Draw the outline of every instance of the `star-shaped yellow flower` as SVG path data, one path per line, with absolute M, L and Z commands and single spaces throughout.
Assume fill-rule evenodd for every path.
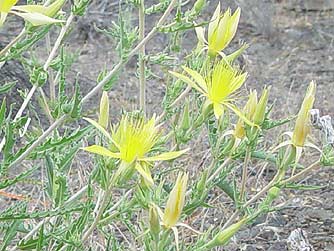
M 207 98 L 204 107 L 212 106 L 213 108 L 214 114 L 217 119 L 221 117 L 224 113 L 224 110 L 227 108 L 231 110 L 235 113 L 247 123 L 255 127 L 255 124 L 248 119 L 233 103 L 235 99 L 234 95 L 237 91 L 243 84 L 247 78 L 247 74 L 235 69 L 228 63 L 223 59 L 214 66 L 213 70 L 204 76 L 197 72 L 187 67 L 183 67 L 183 69 L 191 78 L 185 75 L 175 72 L 170 72 L 171 74 L 180 79 L 198 91 Z
M 134 167 L 143 178 L 148 185 L 153 185 L 149 164 L 151 162 L 174 159 L 180 156 L 190 149 L 163 153 L 153 156 L 147 156 L 153 149 L 160 137 L 161 136 L 159 128 L 156 124 L 156 119 L 154 115 L 150 120 L 146 121 L 142 118 L 135 118 L 128 116 L 123 116 L 118 126 L 113 130 L 111 135 L 99 124 L 93 120 L 86 118 L 84 118 L 102 132 L 110 141 L 112 145 L 110 149 L 96 145 L 89 146 L 84 148 L 86 151 L 109 157 L 119 159 L 121 160 L 121 164 L 115 176 L 121 175 L 126 169 Z

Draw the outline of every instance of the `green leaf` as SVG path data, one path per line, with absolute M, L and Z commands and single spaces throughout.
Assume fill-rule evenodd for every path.
M 0 95 L 3 94 L 7 93 L 8 91 L 16 85 L 16 82 L 12 82 L 8 83 L 3 84 L 5 85 L 0 86 Z
M 287 184 L 283 187 L 286 188 L 296 190 L 302 190 L 309 191 L 322 189 L 327 187 L 327 185 L 321 185 L 323 186 L 317 185 L 306 185 L 291 183 Z
M 0 189 L 3 189 L 13 185 L 19 182 L 24 180 L 26 177 L 30 176 L 33 172 L 39 168 L 39 167 L 40 166 L 36 165 L 31 168 L 23 172 L 15 177 L 16 178 L 10 179 L 5 179 L 4 181 L 0 181 Z
M 6 97 L 5 97 L 2 102 L 2 104 L 0 110 L 0 135 L 1 133 L 1 129 L 3 124 L 5 120 L 6 110 Z

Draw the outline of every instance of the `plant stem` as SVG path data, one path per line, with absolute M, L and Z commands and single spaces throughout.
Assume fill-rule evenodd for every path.
M 243 208 L 245 208 L 257 200 L 264 194 L 276 183 L 279 176 L 279 171 L 270 182 L 260 191 L 249 200 L 243 205 Z M 232 214 L 228 220 L 224 225 L 222 229 L 223 230 L 227 228 L 235 219 L 238 216 L 239 212 L 238 210 Z
M 146 89 L 145 68 L 145 58 L 144 60 L 145 54 L 145 46 L 144 44 L 140 50 L 139 59 L 139 73 L 140 93 L 140 108 L 144 113 L 145 115 L 146 111 Z M 145 35 L 145 11 L 144 0 L 140 0 L 139 13 L 139 38 L 140 40 L 144 39 Z
M 114 67 L 100 83 L 96 86 L 82 99 L 82 103 L 84 103 L 97 93 L 111 78 L 115 76 L 121 67 L 131 58 L 158 32 L 158 28 L 165 22 L 169 14 L 172 10 L 177 1 L 178 0 L 172 0 L 170 4 L 162 16 L 159 20 L 157 24 L 150 32 L 129 54 L 127 60 L 122 60 L 116 65 Z M 21 156 L 8 166 L 11 167 L 17 165 L 23 161 L 30 153 L 33 149 L 39 145 L 50 133 L 64 122 L 68 115 L 64 115 L 59 118 L 50 126 L 48 130 L 43 133 L 32 145 L 23 152 Z
M 217 175 L 219 175 L 220 172 L 230 163 L 232 159 L 230 157 L 226 158 L 224 162 L 220 165 L 212 175 L 211 174 L 207 180 L 208 183 L 212 181 Z
M 83 187 L 68 199 L 62 206 L 65 207 L 70 205 L 79 198 L 87 191 L 88 187 L 87 185 Z M 28 233 L 22 238 L 21 237 L 21 241 L 25 241 L 27 240 L 35 234 L 40 228 L 41 227 L 51 219 L 53 218 L 52 217 L 44 219 L 40 222 Z M 9 251 L 15 251 L 19 249 L 17 248 L 19 247 L 15 246 Z M 59 207 L 54 210 L 61 208 Z
M 4 48 L 0 51 L 0 57 L 4 56 L 12 46 L 22 38 L 26 33 L 26 31 L 24 27 L 21 32 Z
M 51 52 L 43 67 L 45 71 L 47 70 L 51 62 L 54 58 L 59 47 L 70 25 L 74 18 L 74 14 L 73 16 L 72 12 L 67 20 L 66 25 L 62 27 L 57 39 Z M 38 87 L 35 84 L 30 90 L 27 96 L 18 111 L 14 118 L 14 121 L 18 120 L 22 115 L 24 111 L 28 105 L 31 99 Z M 59 124 L 59 122 L 57 121 L 49 127 L 51 128 L 51 127 L 55 129 L 54 124 Z M 3 138 L 0 144 L 0 146 L 4 145 L 5 139 L 6 138 Z M 47 102 L 44 102 L 46 106 L 47 110 L 51 110 L 48 107 Z M 0 147 L 0 153 L 2 149 Z M 12 166 L 13 162 L 12 164 L 9 166 Z
M 241 187 L 240 190 L 240 201 L 243 201 L 245 193 L 246 186 L 248 173 L 248 166 L 250 159 L 251 155 L 251 151 L 250 151 L 249 147 L 247 147 L 245 156 L 244 161 L 242 173 Z
M 110 185 L 106 191 L 105 192 L 102 199 L 101 203 L 94 220 L 92 224 L 86 231 L 83 235 L 81 241 L 83 245 L 85 241 L 86 241 L 95 229 L 99 222 L 102 216 L 104 211 L 106 208 L 111 197 L 111 194 L 113 186 L 111 183 Z
M 313 163 L 309 166 L 303 170 L 287 179 L 283 180 L 278 184 L 283 185 L 290 183 L 302 178 L 307 174 L 319 168 L 321 163 L 319 159 L 318 161 L 317 161 Z

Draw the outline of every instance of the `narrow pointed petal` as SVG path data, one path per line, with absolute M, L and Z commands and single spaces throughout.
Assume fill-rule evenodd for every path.
M 203 45 L 207 43 L 206 39 L 205 38 L 205 29 L 202 27 L 195 27 L 195 31 L 200 44 L 202 44 Z
M 169 160 L 177 158 L 185 153 L 191 149 L 189 148 L 186 149 L 178 151 L 169 152 L 160 154 L 156 156 L 141 158 L 138 160 L 143 161 L 151 162 L 158 161 Z
M 288 145 L 292 145 L 292 141 L 290 140 L 286 140 L 288 141 L 285 141 L 281 143 L 277 146 L 274 148 L 272 152 L 274 152 L 283 147 L 287 146 Z
M 322 151 L 319 147 L 312 143 L 308 141 L 306 141 L 304 145 L 305 147 L 309 147 L 315 149 L 321 153 L 322 153 Z
M 208 32 L 208 36 L 209 38 L 212 37 L 213 34 L 217 28 L 218 24 L 219 24 L 220 14 L 220 2 L 219 2 L 213 15 L 209 24 Z
M 300 159 L 302 155 L 303 149 L 303 147 L 300 147 L 296 146 L 296 153 L 295 166 L 298 164 Z
M 200 92 L 200 93 L 205 94 L 205 92 L 199 85 L 195 83 L 188 77 L 179 73 L 171 71 L 168 72 L 177 78 L 181 79 L 183 81 L 189 85 L 193 88 Z
M 222 105 L 219 103 L 214 103 L 213 106 L 214 112 L 216 119 L 218 119 L 224 114 L 224 110 L 223 105 Z
M 120 153 L 114 153 L 105 148 L 101 146 L 95 145 L 91 145 L 93 146 L 90 146 L 83 148 L 82 149 L 89 152 L 97 154 L 108 157 L 116 158 L 119 159 L 120 157 Z
M 179 251 L 179 242 L 178 231 L 176 227 L 172 227 L 172 230 L 174 234 L 175 240 L 176 250 Z
M 203 234 L 203 233 L 199 231 L 184 223 L 179 223 L 175 226 L 181 226 L 186 228 L 197 234 Z
M 63 20 L 59 20 L 52 18 L 49 17 L 39 13 L 21 13 L 12 11 L 11 13 L 21 17 L 32 24 L 34 26 L 38 26 L 50 24 L 57 23 L 61 23 L 65 22 Z
M 114 141 L 112 137 L 100 124 L 93 120 L 89 118 L 82 118 L 91 124 L 97 129 L 106 137 L 118 148 L 119 151 L 120 147 L 115 141 Z
M 153 186 L 154 185 L 154 181 L 153 180 L 150 172 L 148 168 L 148 170 L 144 170 L 144 168 L 138 163 L 136 163 L 135 168 L 138 172 L 144 179 L 146 183 L 150 186 Z
M 193 78 L 197 83 L 203 90 L 206 94 L 208 92 L 207 87 L 206 81 L 205 80 L 198 72 L 191 69 L 187 67 L 182 67 L 189 75 L 193 77 Z
M 7 15 L 7 13 L 6 12 L 0 12 L 0 28 L 4 23 L 6 19 Z
M 225 102 L 226 103 L 222 103 L 226 106 L 231 110 L 240 118 L 246 123 L 251 126 L 253 126 L 257 127 L 259 126 L 255 124 L 248 119 L 247 118 L 235 105 Z

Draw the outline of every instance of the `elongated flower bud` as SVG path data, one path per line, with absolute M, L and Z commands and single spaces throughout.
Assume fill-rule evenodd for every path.
M 199 13 L 203 8 L 206 2 L 206 0 L 197 0 L 194 5 L 194 10 L 197 12 L 195 13 Z
M 257 97 L 257 92 L 258 91 L 254 90 L 250 92 L 249 98 L 245 106 L 245 114 L 247 118 L 251 121 L 253 121 L 254 115 L 256 111 L 257 107 L 258 100 Z
M 108 93 L 105 91 L 104 91 L 101 98 L 100 105 L 99 123 L 102 127 L 106 129 L 108 127 L 109 115 L 109 102 Z
M 150 206 L 149 209 L 149 224 L 150 230 L 153 236 L 158 236 L 160 231 L 160 225 L 159 218 L 157 210 L 154 206 Z
M 179 174 L 175 185 L 170 193 L 166 206 L 163 218 L 163 222 L 166 227 L 169 228 L 174 227 L 178 221 L 181 215 L 183 208 L 185 200 L 186 190 L 188 178 L 188 174 L 182 174 L 184 175 Z
M 216 235 L 210 242 L 205 245 L 205 246 L 208 250 L 214 247 L 218 246 L 222 246 L 227 244 L 230 240 L 237 232 L 243 226 L 247 223 L 248 219 L 249 218 L 243 218 L 238 222 L 230 226 Z
M 254 115 L 254 123 L 258 125 L 261 125 L 263 122 L 265 118 L 266 107 L 268 102 L 269 93 L 270 89 L 270 86 L 269 88 L 265 87 L 263 91 L 260 99 L 257 105 L 255 114 Z
M 228 9 L 222 16 L 220 13 L 220 5 L 219 3 L 211 19 L 209 26 L 208 35 L 208 39 L 209 55 L 214 56 L 220 51 L 227 47 L 235 35 L 239 22 L 241 9 L 239 8 L 231 15 L 231 9 Z
M 187 100 L 184 107 L 183 114 L 181 122 L 181 127 L 180 127 L 181 129 L 186 131 L 187 130 L 190 128 L 190 122 L 189 105 L 189 100 Z
M 310 131 L 310 116 L 309 112 L 312 108 L 315 99 L 316 85 L 312 80 L 308 88 L 304 99 L 296 121 L 294 131 L 293 130 L 292 142 L 294 146 L 304 146 L 304 145 L 306 138 Z

